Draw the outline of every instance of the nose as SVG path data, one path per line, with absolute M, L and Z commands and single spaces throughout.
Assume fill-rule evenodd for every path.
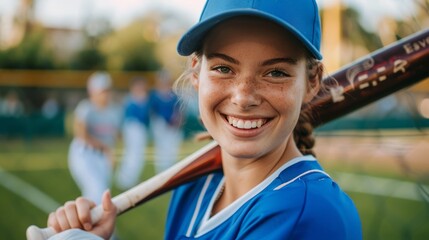
M 261 104 L 261 98 L 259 94 L 259 88 L 257 81 L 252 76 L 248 76 L 248 77 L 239 78 L 234 86 L 234 88 L 232 92 L 231 100 L 233 104 L 243 109 L 248 109 L 257 106 Z

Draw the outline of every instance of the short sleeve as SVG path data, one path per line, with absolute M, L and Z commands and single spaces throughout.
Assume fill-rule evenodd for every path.
M 357 210 L 352 201 L 339 187 L 331 178 L 324 178 L 317 181 L 308 181 L 307 184 L 306 205 L 294 230 L 292 237 L 294 239 L 323 239 L 362 240 L 362 231 L 360 219 Z
M 76 108 L 75 111 L 75 118 L 79 119 L 81 121 L 86 122 L 86 121 L 91 110 L 91 105 L 89 101 L 85 99 L 80 102 L 79 103 Z

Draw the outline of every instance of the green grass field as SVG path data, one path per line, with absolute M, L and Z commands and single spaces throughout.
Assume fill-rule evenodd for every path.
M 30 141 L 0 139 L 0 168 L 4 170 L 0 176 L 5 176 L 5 171 L 35 187 L 61 205 L 66 201 L 78 197 L 79 191 L 71 178 L 67 166 L 67 150 L 70 139 L 66 138 L 62 139 L 34 139 Z M 365 239 L 429 239 L 429 202 L 417 201 L 352 192 L 348 192 L 357 205 L 362 221 Z M 25 199 L 3 186 L 8 184 L 8 180 L 2 177 L 0 189 L 0 239 L 25 239 L 25 231 L 28 226 L 34 224 L 40 226 L 46 226 L 47 213 L 31 203 L 35 198 Z M 170 194 L 168 193 L 121 215 L 118 219 L 116 234 L 121 239 L 163 239 L 164 222 Z M 154 172 L 152 162 L 153 150 L 150 146 L 147 154 L 149 158 L 142 179 L 152 176 Z M 181 154 L 181 158 L 201 147 L 203 143 L 185 142 Z M 339 171 L 350 171 L 349 167 L 336 163 L 325 166 L 328 173 Z M 367 170 L 365 174 L 371 175 L 380 172 L 376 170 L 372 172 Z M 114 186 L 112 190 L 114 195 L 120 193 Z M 397 175 L 398 179 L 404 180 L 404 176 Z M 119 157 L 121 153 L 119 149 L 117 154 Z M 396 176 L 391 173 L 389 177 Z

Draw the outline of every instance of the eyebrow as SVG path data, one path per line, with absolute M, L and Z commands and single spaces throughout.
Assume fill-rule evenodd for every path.
M 277 58 L 269 59 L 265 61 L 263 61 L 261 65 L 263 66 L 267 66 L 272 65 L 279 63 L 287 63 L 292 65 L 296 65 L 298 61 L 297 59 L 293 58 L 285 57 L 281 57 L 283 58 Z M 234 58 L 231 57 L 225 54 L 219 53 L 209 53 L 211 54 L 207 54 L 206 57 L 209 61 L 210 60 L 214 58 L 219 58 L 232 63 L 235 64 L 239 64 L 240 62 Z
M 220 58 L 224 60 L 238 65 L 240 62 L 237 60 L 227 55 L 220 53 L 209 53 L 211 54 L 207 54 L 206 57 L 209 61 L 210 60 L 214 58 Z
M 267 60 L 263 62 L 262 61 L 262 66 L 266 66 L 273 65 L 279 63 L 287 63 L 292 65 L 296 65 L 298 61 L 297 59 L 293 58 L 286 57 L 284 58 L 276 58 Z

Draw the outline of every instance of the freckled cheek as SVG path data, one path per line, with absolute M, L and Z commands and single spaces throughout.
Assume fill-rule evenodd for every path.
M 294 112 L 298 109 L 298 112 L 301 107 L 301 101 L 296 93 L 294 93 L 289 91 L 285 93 L 286 92 L 280 92 L 276 93 L 272 90 L 271 92 L 268 99 L 270 99 L 271 104 L 278 112 L 283 113 L 290 114 Z
M 217 124 L 216 109 L 219 105 L 221 101 L 219 95 L 220 94 L 216 91 L 209 90 L 205 91 L 201 91 L 200 89 L 199 96 L 199 105 L 200 117 L 203 124 L 209 133 L 213 135 L 216 131 L 214 129 Z
M 205 81 L 204 85 L 200 85 L 199 91 L 200 95 L 200 100 L 209 101 L 209 102 L 213 102 L 225 96 L 226 92 L 228 88 L 225 84 L 218 83 L 214 83 L 210 81 Z
M 221 102 L 223 98 L 224 100 L 224 91 L 221 91 L 221 88 L 214 84 L 207 83 L 206 85 L 202 86 L 200 84 L 199 93 L 199 105 L 201 116 L 202 118 L 206 118 L 209 115 L 213 113 L 217 105 L 218 106 Z

